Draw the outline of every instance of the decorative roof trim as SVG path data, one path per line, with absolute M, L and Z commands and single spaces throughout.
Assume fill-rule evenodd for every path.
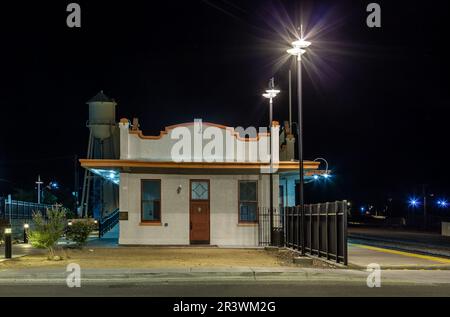
M 235 128 L 222 125 L 208 122 L 202 122 L 202 126 L 215 127 L 226 130 L 230 132 L 232 136 L 241 141 L 247 141 L 245 142 L 254 141 L 259 141 L 261 137 L 269 137 L 271 133 L 258 133 L 256 138 L 247 138 L 239 136 L 239 133 L 235 131 Z M 190 126 L 195 124 L 195 122 L 187 122 L 189 123 L 184 123 L 165 127 L 164 131 L 160 131 L 160 134 L 157 136 L 148 136 L 143 134 L 141 130 L 135 130 L 129 131 L 129 133 L 137 136 L 142 139 L 156 140 L 160 139 L 164 136 L 169 134 L 170 131 L 178 127 L 185 127 Z M 121 119 L 121 123 L 124 119 Z

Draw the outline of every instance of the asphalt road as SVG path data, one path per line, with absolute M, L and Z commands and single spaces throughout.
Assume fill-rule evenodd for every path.
M 0 297 L 19 296 L 49 296 L 53 297 L 102 296 L 110 297 L 115 296 L 125 297 L 129 296 L 136 297 L 144 296 L 157 297 L 277 297 L 331 296 L 355 296 L 359 297 L 396 296 L 408 297 L 415 296 L 450 296 L 450 284 L 435 285 L 393 284 L 383 285 L 379 288 L 370 288 L 360 283 L 350 282 L 299 282 L 242 282 L 236 281 L 234 282 L 206 283 L 187 282 L 183 283 L 176 282 L 172 283 L 156 283 L 146 284 L 134 283 L 128 284 L 124 283 L 116 284 L 97 284 L 84 285 L 80 288 L 69 288 L 63 285 L 1 285 L 0 290 Z

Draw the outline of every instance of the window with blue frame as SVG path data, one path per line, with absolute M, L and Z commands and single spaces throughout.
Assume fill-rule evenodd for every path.
M 244 223 L 256 223 L 258 219 L 257 218 L 258 201 L 257 200 L 257 181 L 239 181 L 239 222 Z

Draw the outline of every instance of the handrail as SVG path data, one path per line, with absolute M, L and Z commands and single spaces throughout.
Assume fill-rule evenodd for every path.
M 99 238 L 101 238 L 104 234 L 112 229 L 119 221 L 119 208 L 116 208 L 111 214 L 104 218 L 99 220 L 98 224 L 99 230 L 98 228 L 99 234 Z

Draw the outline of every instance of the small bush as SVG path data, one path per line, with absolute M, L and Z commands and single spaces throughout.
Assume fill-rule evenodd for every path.
M 93 224 L 86 222 L 81 221 L 77 221 L 67 228 L 66 235 L 67 238 L 75 242 L 79 248 L 86 244 L 87 239 L 94 228 Z
M 55 247 L 57 242 L 64 232 L 65 225 L 66 221 L 65 213 L 65 209 L 59 206 L 55 206 L 47 210 L 47 219 L 44 218 L 40 212 L 33 213 L 34 229 L 30 231 L 29 236 L 29 240 L 31 244 L 35 247 L 40 248 L 44 248 L 48 250 L 48 258 L 52 260 L 55 258 Z

